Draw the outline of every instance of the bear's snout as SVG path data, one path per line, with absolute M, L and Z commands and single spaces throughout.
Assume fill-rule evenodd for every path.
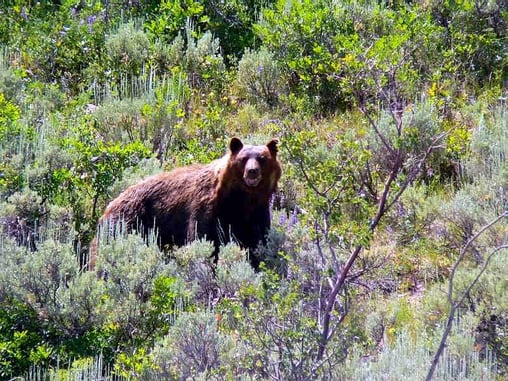
M 259 165 L 256 160 L 250 159 L 247 163 L 244 170 L 244 180 L 247 186 L 252 187 L 254 187 L 258 185 L 261 180 L 261 172 L 259 166 Z

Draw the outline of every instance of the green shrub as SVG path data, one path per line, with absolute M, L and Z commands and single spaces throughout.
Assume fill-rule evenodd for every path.
M 284 93 L 284 86 L 283 84 L 281 70 L 273 55 L 265 48 L 261 48 L 258 52 L 246 50 L 238 65 L 237 79 L 242 90 L 246 93 L 248 98 L 251 102 L 272 107 L 278 105 L 280 95 Z
M 100 102 L 112 94 L 122 99 L 142 96 L 153 89 L 153 82 L 155 78 L 156 68 L 153 61 L 153 44 L 148 34 L 144 31 L 134 22 L 129 22 L 124 24 L 120 24 L 117 30 L 110 34 L 105 41 L 105 55 L 104 60 L 96 63 L 89 75 L 94 78 L 92 85 L 96 101 Z
M 162 252 L 158 249 L 153 237 L 150 238 L 151 244 L 147 245 L 141 236 L 133 234 L 125 234 L 121 225 L 103 227 L 99 244 L 99 254 L 97 259 L 96 272 L 102 276 L 103 280 L 99 282 L 104 288 L 103 306 L 108 312 L 108 323 L 118 327 L 120 335 L 131 340 L 137 338 L 141 339 L 154 333 L 153 328 L 147 321 L 150 317 L 148 313 L 149 307 L 147 302 L 153 294 L 154 282 L 162 276 L 171 276 L 170 268 L 165 263 Z
M 15 239 L 18 244 L 29 248 L 35 250 L 39 235 L 38 225 L 41 223 L 40 219 L 46 213 L 42 204 L 42 199 L 35 191 L 26 190 L 23 192 L 17 192 L 8 198 L 6 203 L 2 203 L 5 207 L 0 211 L 2 231 L 5 235 Z
M 186 283 L 192 292 L 196 302 L 199 305 L 206 305 L 216 290 L 216 284 L 213 271 L 213 255 L 214 248 L 211 242 L 203 240 L 197 240 L 175 250 L 171 254 L 174 258 L 178 274 Z
M 81 274 L 78 260 L 70 243 L 60 243 L 47 239 L 43 243 L 39 243 L 36 251 L 31 252 L 25 248 L 15 246 L 4 241 L 0 258 L 5 271 L 0 279 L 0 291 L 3 300 L 14 298 L 27 307 L 26 312 L 33 310 L 33 326 L 25 328 L 29 337 L 41 337 L 30 353 L 31 364 L 55 365 L 58 361 L 65 363 L 74 357 L 88 356 L 106 349 L 100 339 L 101 333 L 96 331 L 103 321 L 99 301 L 103 294 L 101 285 L 97 283 L 96 276 L 91 273 Z M 15 367 L 24 364 L 20 358 L 10 364 Z M 25 318 L 20 315 L 20 321 Z
M 161 40 L 156 40 L 153 46 L 153 50 L 151 60 L 153 64 L 156 68 L 159 75 L 163 75 L 178 66 L 182 66 L 185 50 L 185 43 L 181 34 L 178 34 L 170 44 L 168 44 Z
M 247 287 L 254 286 L 258 280 L 251 265 L 248 261 L 246 251 L 241 249 L 235 245 L 229 244 L 221 248 L 219 255 L 219 261 L 215 270 L 215 278 L 217 286 L 220 291 L 221 297 L 234 297 L 242 287 Z
M 447 221 L 449 241 L 456 247 L 460 247 L 485 223 L 501 213 L 506 207 L 506 194 L 508 187 L 506 179 L 506 162 L 508 139 L 506 132 L 506 122 L 502 115 L 503 111 L 494 106 L 491 111 L 479 115 L 475 128 L 472 132 L 469 153 L 460 163 L 462 170 L 462 186 L 449 200 L 442 205 L 441 217 Z M 482 261 L 482 250 L 477 247 L 491 247 L 502 242 L 502 227 L 494 227 L 471 246 L 474 261 Z
M 470 150 L 470 156 L 465 159 L 462 163 L 465 173 L 465 181 L 480 183 L 487 182 L 492 189 L 491 193 L 486 201 L 493 206 L 497 203 L 502 202 L 502 194 L 496 193 L 495 189 L 500 187 L 499 192 L 506 191 L 508 184 L 507 169 L 508 133 L 507 135 L 508 123 L 506 120 L 506 111 L 502 105 L 492 105 L 490 110 L 482 110 L 479 102 L 473 105 L 475 113 L 474 126 L 471 137 Z M 501 205 L 497 204 L 497 210 L 502 210 Z
M 206 29 L 209 19 L 204 13 L 205 7 L 201 2 L 193 0 L 182 0 L 178 1 L 164 0 L 149 5 L 155 9 L 149 9 L 155 15 L 145 22 L 146 29 L 157 38 L 173 39 L 184 29 L 189 20 L 198 23 L 199 29 Z
M 10 61 L 16 60 L 16 55 L 11 53 L 6 49 L 0 49 L 0 94 L 6 98 L 12 101 L 14 100 L 21 101 L 22 96 L 21 96 L 24 86 L 23 75 L 18 71 L 11 67 Z
M 184 0 L 117 2 L 8 0 L 0 8 L 0 302 L 0 379 L 134 378 L 139 379 L 416 379 L 424 378 L 451 308 L 444 284 L 465 242 L 506 207 L 508 177 L 505 73 L 506 61 L 506 16 L 499 1 L 482 4 L 468 0 L 460 3 L 297 0 L 230 2 Z M 178 166 L 213 160 L 227 152 L 228 136 L 237 133 L 260 145 L 274 135 L 281 139 L 279 158 L 284 165 L 267 244 L 254 253 L 265 259 L 265 266 L 256 274 L 249 265 L 244 251 L 232 244 L 221 248 L 217 265 L 212 261 L 213 244 L 199 240 L 180 248 L 158 248 L 155 235 L 146 239 L 115 226 L 100 241 L 96 271 L 84 271 L 89 242 L 95 235 L 97 218 L 109 200 L 142 177 Z M 436 379 L 496 379 L 507 374 L 506 250 L 497 252 L 462 304 L 452 309 L 454 321 L 436 372 Z M 506 244 L 506 220 L 491 227 L 470 245 L 454 276 L 454 295 L 466 289 L 492 249 Z
M 16 123 L 20 117 L 20 112 L 19 108 L 14 104 L 5 98 L 4 94 L 0 92 L 0 105 L 1 109 L 0 118 L 0 142 L 6 142 L 10 138 L 16 137 L 19 133 Z
M 413 335 L 407 332 L 401 332 L 393 345 L 385 346 L 376 359 L 361 358 L 362 351 L 356 348 L 343 367 L 338 367 L 339 373 L 334 374 L 338 379 L 371 380 L 385 380 L 387 375 L 394 380 L 417 380 L 425 378 L 431 358 L 425 344 L 427 337 L 423 336 L 414 339 Z M 496 370 L 491 353 L 485 359 L 481 359 L 475 349 L 469 334 L 462 330 L 468 325 L 466 323 L 454 333 L 454 340 L 457 340 L 457 344 L 462 347 L 461 351 L 456 351 L 457 347 L 453 345 L 447 351 L 435 375 L 436 380 L 476 380 L 481 379 L 496 380 Z M 459 340 L 463 343 L 458 344 Z
M 5 293 L 2 285 L 0 289 L 0 375 L 1 379 L 9 379 L 14 376 L 24 374 L 30 367 L 36 363 L 43 365 L 47 365 L 46 359 L 34 358 L 31 354 L 35 352 L 39 346 L 44 346 L 46 325 L 40 322 L 37 315 L 37 311 L 32 308 L 18 299 Z
M 368 238 L 368 224 L 365 220 L 368 216 L 370 205 L 364 194 L 361 182 L 363 166 L 370 159 L 370 154 L 352 132 L 330 135 L 324 140 L 321 136 L 320 126 L 307 126 L 298 131 L 286 131 L 284 136 L 283 148 L 288 151 L 290 167 L 297 174 L 299 182 L 305 184 L 303 201 L 307 210 L 305 217 L 312 227 L 313 238 L 318 242 L 323 238 L 329 244 L 336 245 L 340 242 L 358 242 Z
M 226 70 L 223 58 L 220 52 L 220 47 L 219 40 L 213 37 L 210 32 L 206 32 L 199 38 L 194 37 L 192 26 L 188 25 L 186 30 L 187 44 L 184 60 L 184 66 L 185 70 L 188 75 L 189 83 L 192 88 L 200 89 L 202 91 L 208 91 L 212 90 L 220 94 L 224 85 Z
M 101 8 L 90 4 L 84 5 L 79 13 L 73 2 L 68 2 L 56 7 L 51 4 L 23 4 L 15 8 L 15 13 L 19 12 L 11 26 L 17 33 L 8 34 L 12 37 L 11 43 L 21 47 L 21 63 L 27 74 L 47 83 L 57 83 L 67 93 L 76 94 L 85 87 L 89 79 L 86 75 L 87 68 L 95 61 L 100 61 L 103 53 L 105 22 L 100 16 Z
M 467 84 L 478 85 L 491 82 L 496 83 L 506 77 L 506 47 L 502 44 L 506 36 L 506 15 L 503 11 L 503 4 L 497 1 L 482 3 L 471 1 L 466 1 L 458 3 L 439 4 L 433 1 L 426 5 L 429 9 L 436 24 L 443 27 L 443 38 L 447 52 L 443 57 L 443 74 L 453 76 L 460 88 Z
M 349 23 L 337 18 L 332 6 L 324 1 L 298 1 L 288 2 L 284 0 L 274 2 L 274 6 L 263 10 L 260 21 L 255 27 L 255 31 L 263 43 L 280 63 L 280 67 L 284 70 L 285 80 L 289 85 L 290 91 L 306 99 L 308 103 L 330 109 L 335 109 L 344 99 L 331 73 L 335 72 L 338 59 L 335 53 L 334 44 L 334 37 L 337 32 L 337 28 L 344 29 L 348 28 Z
M 117 33 L 110 35 L 105 42 L 106 53 L 109 60 L 110 67 L 116 74 L 116 80 L 121 74 L 132 77 L 141 74 L 141 70 L 148 60 L 150 49 L 150 42 L 147 34 L 137 27 L 131 22 L 120 26 Z
M 95 130 L 85 121 L 83 125 L 78 125 L 68 132 L 68 136 L 60 141 L 61 148 L 69 152 L 72 158 L 72 167 L 62 168 L 51 174 L 58 179 L 60 190 L 64 190 L 68 202 L 72 208 L 74 215 L 75 228 L 76 232 L 86 235 L 81 238 L 83 243 L 88 241 L 92 238 L 85 236 L 94 231 L 93 227 L 98 219 L 101 208 L 99 203 L 104 200 L 115 181 L 122 177 L 122 171 L 126 168 L 134 165 L 143 158 L 149 156 L 149 151 L 143 144 L 138 141 L 126 144 L 109 142 L 96 139 Z M 85 188 L 88 193 L 84 192 Z
M 167 336 L 157 343 L 150 357 L 155 365 L 151 371 L 142 379 L 185 379 L 189 377 L 221 377 L 238 374 L 230 369 L 234 370 L 239 366 L 234 360 L 239 360 L 242 353 L 242 347 L 232 337 L 220 332 L 216 315 L 210 312 L 195 312 L 182 314 L 170 330 Z

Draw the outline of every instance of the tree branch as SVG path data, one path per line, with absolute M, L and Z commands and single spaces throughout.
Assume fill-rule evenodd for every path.
M 391 201 L 389 201 L 390 191 L 393 184 L 401 172 L 403 165 L 402 151 L 393 149 L 381 133 L 377 130 L 377 126 L 372 126 L 385 146 L 391 148 L 391 152 L 396 155 L 394 164 L 386 181 L 384 187 L 381 197 L 378 202 L 378 207 L 375 215 L 370 223 L 369 230 L 373 232 L 388 209 L 392 207 L 420 171 L 425 161 L 436 146 L 437 142 L 445 135 L 441 134 L 435 137 L 432 142 L 416 165 L 410 170 L 410 175 L 402 185 Z M 363 245 L 359 244 L 353 251 L 342 269 L 339 276 L 336 280 L 327 298 L 323 315 L 323 319 L 322 328 L 317 358 L 318 360 L 322 359 L 327 344 L 330 338 L 330 328 L 332 311 L 336 297 L 342 288 L 354 263 L 363 249 Z M 368 116 L 370 123 L 376 123 Z
M 446 346 L 447 339 L 452 329 L 453 323 L 457 309 L 461 306 L 465 298 L 471 291 L 487 268 L 494 254 L 504 249 L 508 249 L 508 244 L 504 244 L 495 248 L 488 256 L 477 275 L 473 280 L 459 296 L 455 302 L 453 300 L 453 284 L 458 267 L 463 260 L 466 254 L 468 249 L 479 236 L 489 229 L 495 224 L 504 218 L 508 218 L 508 211 L 506 211 L 492 221 L 484 226 L 472 237 L 468 241 L 461 250 L 458 257 L 453 266 L 452 269 L 449 282 L 447 298 L 450 305 L 450 311 L 448 315 L 445 327 L 438 347 L 434 356 L 425 381 L 431 381 L 438 364 L 440 358 Z

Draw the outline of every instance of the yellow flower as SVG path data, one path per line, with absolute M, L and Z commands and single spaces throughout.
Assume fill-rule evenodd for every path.
M 347 55 L 343 58 L 343 62 L 346 64 L 351 64 L 354 60 L 354 56 L 351 54 L 345 54 Z

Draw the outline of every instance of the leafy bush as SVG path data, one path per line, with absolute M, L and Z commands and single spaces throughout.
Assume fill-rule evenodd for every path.
M 141 30 L 135 27 L 133 23 L 129 23 L 121 26 L 116 34 L 109 36 L 105 42 L 106 52 L 110 60 L 110 64 L 117 65 L 118 72 L 127 74 L 136 75 L 140 73 L 142 66 L 148 58 L 149 54 L 149 40 L 147 35 Z
M 121 226 L 111 227 L 115 232 L 115 239 L 108 234 L 102 234 L 99 246 L 99 254 L 97 262 L 97 273 L 102 275 L 103 280 L 99 282 L 104 289 L 100 308 L 106 312 L 107 319 L 104 325 L 113 327 L 115 338 L 119 344 L 125 345 L 127 351 L 134 351 L 136 345 L 143 345 L 159 335 L 163 334 L 173 322 L 178 314 L 188 308 L 189 301 L 192 294 L 179 279 L 174 278 L 173 266 L 165 262 L 163 253 L 159 251 L 153 237 L 148 247 L 141 237 L 133 234 L 126 235 L 122 231 Z
M 65 361 L 75 356 L 90 355 L 102 349 L 101 345 L 91 339 L 89 334 L 101 323 L 102 318 L 98 313 L 96 302 L 100 299 L 101 289 L 92 273 L 80 275 L 79 264 L 70 243 L 62 244 L 48 239 L 39 245 L 36 251 L 31 252 L 26 249 L 4 241 L 3 245 L 7 250 L 3 251 L 0 259 L 5 270 L 0 281 L 0 293 L 3 300 L 19 300 L 24 309 L 20 309 L 19 316 L 20 322 L 35 314 L 37 325 L 32 326 L 23 334 L 34 339 L 39 337 L 29 353 L 30 363 L 20 362 L 16 359 L 12 359 L 10 365 L 16 367 L 22 366 L 26 372 L 29 364 L 53 364 L 59 359 Z
M 173 77 L 165 78 L 166 85 L 156 88 L 158 90 L 148 89 L 147 94 L 138 98 L 131 97 L 124 99 L 107 99 L 99 106 L 94 108 L 92 116 L 98 130 L 106 141 L 115 142 L 120 141 L 126 144 L 133 144 L 140 141 L 150 148 L 160 160 L 166 160 L 172 149 L 182 143 L 186 136 L 181 124 L 185 114 L 188 88 L 185 82 L 185 77 L 180 73 L 175 73 Z
M 503 4 L 498 1 L 483 3 L 472 1 L 465 1 L 461 3 L 453 3 L 440 5 L 436 2 L 432 2 L 427 5 L 435 23 L 443 27 L 443 37 L 447 51 L 444 56 L 443 69 L 444 76 L 452 75 L 456 78 L 460 78 L 458 83 L 471 84 L 480 84 L 498 80 L 506 76 L 506 46 L 503 46 L 503 40 L 506 36 L 506 30 L 507 21 L 506 16 L 503 12 Z
M 14 104 L 6 99 L 5 98 L 4 94 L 0 93 L 0 105 L 2 109 L 0 116 L 0 141 L 7 142 L 11 138 L 15 137 L 19 134 L 19 130 L 15 124 L 19 120 L 20 116 L 20 111 L 18 107 Z M 12 134 L 12 136 L 8 135 Z
M 21 100 L 20 94 L 23 89 L 24 85 L 22 75 L 11 68 L 8 61 L 14 60 L 16 56 L 5 49 L 0 51 L 0 94 L 7 99 L 12 101 L 17 100 Z
M 1 219 L 2 232 L 7 236 L 14 238 L 18 245 L 22 245 L 32 250 L 36 250 L 36 242 L 38 239 L 38 225 L 45 211 L 42 205 L 42 198 L 35 192 L 28 190 L 28 191 L 16 193 L 9 197 L 8 201 L 5 205 L 5 209 L 0 213 Z
M 506 379 L 506 216 L 508 173 L 506 162 L 506 15 L 500 2 L 464 2 L 292 1 L 82 1 L 32 2 L 8 0 L 0 7 L 0 378 L 55 379 L 82 378 L 129 379 L 404 379 L 432 375 L 440 379 Z M 242 249 L 232 244 L 221 248 L 217 265 L 211 258 L 214 246 L 199 240 L 179 248 L 158 249 L 155 235 L 145 239 L 118 226 L 100 240 L 96 271 L 85 271 L 89 242 L 95 237 L 97 218 L 110 199 L 145 176 L 175 167 L 213 160 L 225 154 L 230 136 L 242 133 L 252 143 L 264 144 L 269 136 L 281 139 L 279 156 L 284 174 L 273 202 L 272 228 L 265 244 L 255 253 L 266 260 L 260 272 L 253 272 Z
M 150 4 L 154 9 L 150 10 L 155 13 L 155 17 L 148 20 L 145 24 L 147 30 L 158 38 L 166 38 L 170 40 L 174 38 L 185 28 L 186 24 L 189 20 L 193 22 L 197 21 L 199 26 L 206 26 L 208 22 L 208 17 L 204 13 L 204 6 L 200 2 L 193 0 L 186 0 L 178 1 L 164 0 L 158 3 Z
M 103 53 L 105 22 L 100 16 L 100 9 L 96 9 L 93 5 L 87 5 L 82 9 L 78 10 L 70 1 L 58 7 L 46 3 L 40 4 L 16 6 L 11 14 L 11 27 L 18 29 L 18 33 L 8 34 L 13 37 L 10 43 L 24 46 L 21 59 L 26 72 L 45 82 L 57 82 L 67 92 L 75 94 L 84 88 L 83 83 L 89 80 L 86 74 L 86 70 L 93 61 L 100 60 Z
M 353 354 L 346 364 L 345 369 L 341 369 L 344 373 L 336 374 L 336 377 L 345 377 L 345 379 L 372 380 L 383 380 L 387 374 L 395 380 L 414 379 L 425 379 L 429 361 L 430 363 L 429 353 L 425 348 L 424 337 L 414 340 L 410 333 L 404 332 L 397 336 L 394 346 L 386 347 L 381 352 L 376 360 L 365 359 L 360 357 L 358 352 Z M 459 353 L 454 346 L 447 351 L 435 377 L 441 380 L 452 380 L 456 379 L 475 380 L 482 378 L 496 380 L 496 371 L 491 353 L 483 362 L 474 348 L 473 341 L 469 339 L 469 335 L 462 331 L 465 327 L 461 326 L 455 334 L 454 339 L 462 342 L 464 353 Z
M 219 40 L 214 37 L 209 31 L 205 33 L 198 39 L 193 36 L 193 31 L 191 25 L 188 25 L 186 30 L 187 40 L 187 47 L 184 59 L 184 66 L 189 78 L 189 83 L 192 88 L 200 88 L 204 90 L 213 90 L 220 93 L 224 84 L 225 66 L 220 50 Z
M 233 365 L 241 357 L 241 349 L 232 337 L 221 332 L 218 328 L 218 320 L 214 313 L 208 312 L 196 312 L 182 314 L 164 338 L 156 344 L 150 357 L 155 366 L 142 379 L 184 379 L 190 377 L 196 377 L 200 378 L 229 375 L 235 375 L 235 372 L 227 368 Z
M 19 301 L 19 299 L 6 295 L 2 287 L 0 294 L 0 365 L 0 377 L 7 379 L 13 375 L 25 373 L 33 363 L 39 363 L 42 365 L 47 365 L 46 359 L 34 357 L 38 347 L 44 348 L 46 326 L 39 321 L 36 311 L 26 304 Z
M 152 62 L 157 69 L 157 74 L 162 75 L 178 66 L 182 66 L 185 49 L 185 45 L 184 40 L 181 34 L 178 34 L 170 44 L 167 44 L 161 40 L 157 40 L 154 42 Z
M 353 135 L 347 135 L 337 134 L 333 136 L 327 136 L 327 141 L 323 140 L 318 132 L 311 128 L 302 128 L 300 132 L 288 131 L 285 137 L 284 144 L 289 154 L 290 165 L 294 168 L 300 181 L 306 184 L 304 200 L 308 212 L 305 217 L 313 228 L 314 239 L 318 242 L 324 239 L 326 245 L 335 245 L 339 242 L 349 242 L 354 237 L 360 241 L 368 236 L 368 232 L 361 231 L 369 226 L 363 220 L 369 212 L 369 204 L 362 193 L 361 172 L 363 167 L 371 155 Z
M 238 65 L 238 71 L 237 75 L 240 86 L 246 93 L 249 99 L 254 103 L 263 104 L 273 107 L 277 105 L 279 97 L 284 91 L 280 69 L 272 54 L 263 48 L 258 52 L 247 50 L 242 57 Z
M 310 104 L 316 104 L 332 109 L 341 104 L 344 100 L 335 80 L 327 73 L 333 73 L 338 60 L 335 54 L 334 43 L 334 37 L 337 32 L 337 27 L 346 29 L 348 24 L 337 18 L 332 8 L 326 1 L 298 1 L 288 2 L 284 0 L 275 1 L 273 8 L 265 8 L 260 19 L 260 23 L 255 26 L 256 33 L 280 63 L 280 67 L 284 70 L 285 79 L 288 83 L 290 90 L 300 96 L 305 97 Z
M 253 269 L 247 259 L 247 254 L 245 250 L 242 250 L 237 246 L 229 244 L 221 249 L 219 256 L 219 262 L 215 271 L 215 278 L 221 297 L 231 297 L 235 295 L 241 287 L 255 286 L 257 279 Z

